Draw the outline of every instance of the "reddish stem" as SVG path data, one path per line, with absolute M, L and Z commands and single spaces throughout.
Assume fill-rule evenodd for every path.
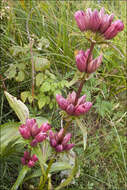
M 79 88 L 77 92 L 75 101 L 74 105 L 76 105 L 79 97 L 80 97 L 80 94 L 82 90 L 84 84 L 86 80 L 86 78 L 85 80 L 83 76 L 83 81 L 82 79 L 79 87 Z M 92 42 L 91 45 L 90 50 L 90 54 L 89 52 L 88 58 L 86 64 L 87 66 L 89 63 L 89 62 L 92 52 L 94 48 L 95 43 Z

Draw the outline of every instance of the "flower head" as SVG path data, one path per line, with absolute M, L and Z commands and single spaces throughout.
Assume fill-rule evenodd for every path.
M 81 10 L 75 12 L 74 16 L 76 21 L 79 28 L 82 32 L 84 31 L 91 30 L 93 32 L 97 32 L 104 36 L 107 40 L 111 39 L 116 36 L 118 32 L 122 31 L 124 29 L 124 25 L 122 21 L 118 20 L 113 23 L 112 22 L 114 18 L 114 14 L 108 15 L 109 14 L 105 14 L 105 10 L 102 7 L 99 13 L 96 9 L 93 12 L 89 7 L 85 12 Z
M 38 161 L 38 160 L 37 156 L 35 154 L 31 156 L 30 152 L 26 151 L 25 150 L 24 155 L 21 159 L 22 164 L 25 165 L 26 165 L 30 168 L 34 166 L 36 164 L 34 163 Z
M 68 143 L 70 140 L 72 135 L 70 134 L 72 133 L 66 133 L 68 134 L 64 135 L 64 129 L 62 128 L 59 132 L 55 133 L 51 130 L 49 132 L 50 145 L 54 148 L 56 152 L 61 152 L 70 150 L 74 145 L 75 144 L 68 144 Z
M 84 95 L 78 99 L 77 103 L 76 104 L 75 106 L 76 93 L 73 91 L 71 94 L 69 93 L 66 99 L 65 99 L 67 103 L 66 109 L 62 109 L 65 111 L 66 111 L 66 113 L 70 115 L 79 116 L 84 114 L 89 111 L 92 105 L 92 103 L 90 102 L 86 102 L 86 95 Z M 56 100 L 60 108 L 62 107 L 61 104 L 61 103 L 62 102 L 58 101 L 58 97 Z M 58 94 L 57 97 L 59 96 Z

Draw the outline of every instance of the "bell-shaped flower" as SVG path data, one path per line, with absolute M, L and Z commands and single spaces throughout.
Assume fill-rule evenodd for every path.
M 67 108 L 68 104 L 67 100 L 60 95 L 57 94 L 56 96 L 56 100 L 61 109 L 65 110 Z
M 63 110 L 66 111 L 67 114 L 70 115 L 79 116 L 84 114 L 89 111 L 90 107 L 91 109 L 92 103 L 90 102 L 86 102 L 86 95 L 84 95 L 78 99 L 76 104 L 75 106 L 75 101 L 73 101 L 73 105 L 70 100 L 70 98 L 68 101 L 68 95 L 66 100 L 68 103 L 67 102 L 68 106 Z M 70 93 L 69 96 L 70 97 L 71 97 Z M 74 92 L 71 93 L 74 94 Z M 76 95 L 75 98 L 76 100 Z
M 92 8 L 87 8 L 86 12 L 85 12 L 81 10 L 77 11 L 74 15 L 76 21 L 79 28 L 82 32 L 84 31 L 91 30 L 93 32 L 97 32 L 104 36 L 107 40 L 111 39 L 116 36 L 118 32 L 122 31 L 124 29 L 124 25 L 122 21 L 120 20 L 116 20 L 113 24 L 112 22 L 114 18 L 114 14 L 109 14 L 111 15 L 105 14 L 105 13 L 104 7 L 103 9 L 102 7 L 99 13 L 96 9 L 93 11 L 90 9 Z
M 30 168 L 34 166 L 36 164 L 34 163 L 38 161 L 38 160 L 37 156 L 35 154 L 31 156 L 31 153 L 27 151 L 26 152 L 25 150 L 24 155 L 21 159 L 22 164 L 25 165 L 26 165 Z
M 122 21 L 120 20 L 116 20 L 118 21 L 113 22 L 110 26 L 105 32 L 104 34 L 105 38 L 109 40 L 110 39 L 111 39 L 117 35 L 117 33 L 118 33 L 124 29 L 124 25 Z
M 64 129 L 62 128 L 59 132 L 55 133 L 53 133 L 51 129 L 49 132 L 50 145 L 54 148 L 56 152 L 60 152 L 69 150 L 75 145 L 71 146 L 67 146 L 69 145 L 68 143 L 70 140 L 72 135 L 70 134 L 72 133 L 67 133 L 65 136 L 64 131 Z

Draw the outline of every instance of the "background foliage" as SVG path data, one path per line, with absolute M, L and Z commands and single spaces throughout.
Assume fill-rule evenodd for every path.
M 92 101 L 94 105 L 90 112 L 83 117 L 88 130 L 88 143 L 85 153 L 83 150 L 81 134 L 76 126 L 70 126 L 70 130 L 74 137 L 73 141 L 77 144 L 75 150 L 79 158 L 80 174 L 67 189 L 72 190 L 92 190 L 90 189 L 114 190 L 118 189 L 125 190 L 127 187 L 126 180 L 126 166 L 125 155 L 126 133 L 125 129 L 126 105 L 126 65 L 125 61 L 126 55 L 126 1 L 52 1 L 37 1 L 31 0 L 27 1 L 23 0 L 16 1 L 12 0 L 5 1 L 3 0 L 1 4 L 1 11 L 0 15 L 1 21 L 1 49 L 0 53 L 1 59 L 1 67 L 0 74 L 4 80 L 8 92 L 24 101 L 29 108 L 32 116 L 42 116 L 50 120 L 55 127 L 59 128 L 60 124 L 59 117 L 59 110 L 56 105 L 55 98 L 55 94 L 59 92 L 66 95 L 69 90 L 73 90 L 70 84 L 74 84 L 74 90 L 77 85 L 75 78 L 76 71 L 74 53 L 78 49 L 85 49 L 89 47 L 87 40 L 83 38 L 81 33 L 77 27 L 74 18 L 74 12 L 80 9 L 85 9 L 89 7 L 99 9 L 103 6 L 108 14 L 115 13 L 115 19 L 119 19 L 123 20 L 125 27 L 124 31 L 118 34 L 112 41 L 114 47 L 109 47 L 105 45 L 95 48 L 94 55 L 97 56 L 100 50 L 104 53 L 103 63 L 97 72 L 93 76 L 84 86 L 82 94 L 87 94 L 87 100 Z M 4 149 L 4 153 L 0 156 L 2 173 L 0 189 L 9 190 L 16 178 L 21 167 L 20 160 L 21 154 L 23 147 L 18 144 L 14 144 L 14 146 L 9 145 L 11 149 Z M 0 100 L 1 104 L 0 111 L 0 124 L 14 120 L 18 122 L 18 119 L 10 108 L 4 95 L 3 90 L 0 90 Z M 32 106 L 31 82 L 32 84 L 30 44 L 28 37 L 28 31 L 26 25 L 30 14 L 28 25 L 33 45 L 33 52 L 35 64 L 35 107 Z M 27 189 L 33 187 L 34 181 L 29 180 L 26 184 Z M 59 183 L 59 174 L 53 176 L 55 184 Z M 0 84 L 2 88 L 2 79 Z M 78 31 L 79 35 L 75 35 Z M 30 15 L 31 8 L 33 9 Z

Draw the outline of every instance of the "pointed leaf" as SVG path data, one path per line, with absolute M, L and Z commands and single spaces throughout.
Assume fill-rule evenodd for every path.
M 78 167 L 77 159 L 75 156 L 75 164 L 68 178 L 57 187 L 54 189 L 57 190 L 62 189 L 64 187 L 68 185 L 70 185 L 68 184 L 72 181 L 74 176 L 76 175 Z
M 76 118 L 77 125 L 79 126 L 82 132 L 83 136 L 84 150 L 86 149 L 87 137 L 87 131 L 85 126 L 81 121 L 80 119 Z
M 28 171 L 29 170 L 31 169 L 26 166 L 24 166 L 20 172 L 18 177 L 15 183 L 11 189 L 12 190 L 17 190 L 20 185 L 20 183 L 21 185 L 25 176 Z
M 21 101 L 19 100 L 17 100 L 17 98 L 13 96 L 6 91 L 4 91 L 6 97 L 11 107 L 15 112 L 18 117 L 22 123 L 25 123 L 26 119 L 29 118 L 29 111 L 25 104 Z

